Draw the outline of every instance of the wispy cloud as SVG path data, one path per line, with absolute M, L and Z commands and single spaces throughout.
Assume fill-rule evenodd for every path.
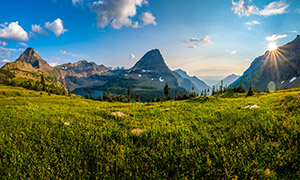
M 253 20 L 245 23 L 247 25 L 257 25 L 261 23 L 255 20 Z
M 23 51 L 25 49 L 19 48 L 20 49 L 9 48 L 5 48 L 0 46 L 0 58 L 6 58 L 10 57 L 11 53 L 14 53 L 19 51 Z
M 64 55 L 68 55 L 74 57 L 81 58 L 85 58 L 85 55 L 73 54 L 75 53 L 68 52 L 64 50 L 60 50 L 60 53 Z
M 20 46 L 27 47 L 29 46 L 25 43 L 21 42 L 18 43 Z
M 285 0 L 275 1 L 270 3 L 264 7 L 265 8 L 261 10 L 254 5 L 247 5 L 244 0 L 240 0 L 237 2 L 236 2 L 233 0 L 232 1 L 232 5 L 233 5 L 232 9 L 234 12 L 236 14 L 241 17 L 243 16 L 258 15 L 266 16 L 277 15 L 286 13 L 289 6 L 289 4 L 287 4 Z
M 287 37 L 287 35 L 285 34 L 274 34 L 270 36 L 267 36 L 266 39 L 268 41 L 275 41 L 279 39 Z
M 184 43 L 189 44 L 194 44 L 187 47 L 190 47 L 188 48 L 197 49 L 201 47 L 201 46 L 205 46 L 214 44 L 211 40 L 210 36 L 206 36 L 204 37 L 200 39 L 201 38 L 196 38 L 194 37 L 188 40 L 183 41 Z
M 230 55 L 234 55 L 237 54 L 237 50 L 233 50 L 231 51 L 227 51 Z

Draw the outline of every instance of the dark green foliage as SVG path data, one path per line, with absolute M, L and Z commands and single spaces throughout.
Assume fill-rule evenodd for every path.
M 89 95 L 90 94 L 86 93 L 85 99 L 90 99 Z
M 169 88 L 168 83 L 166 83 L 166 84 L 163 91 L 164 96 L 163 97 L 164 101 L 170 100 L 170 86 Z
M 254 94 L 254 89 L 253 91 L 252 86 L 251 83 L 247 93 L 247 96 L 253 96 Z

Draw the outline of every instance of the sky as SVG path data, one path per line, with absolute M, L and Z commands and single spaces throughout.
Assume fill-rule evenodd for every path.
M 271 44 L 281 46 L 293 40 L 300 31 L 300 0 L 294 0 L 176 0 L 37 0 L 0 0 L 0 67 L 6 63 L 15 61 L 22 52 L 28 47 L 34 48 L 44 60 L 53 66 L 71 62 L 73 63 L 83 59 L 114 68 L 118 66 L 128 68 L 132 67 L 146 52 L 152 49 L 160 49 L 163 56 L 168 66 L 173 70 L 180 68 L 210 83 L 231 74 L 241 75 L 249 66 L 255 57 L 264 54 Z

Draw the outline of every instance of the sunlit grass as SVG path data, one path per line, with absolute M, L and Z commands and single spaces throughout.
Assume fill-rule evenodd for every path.
M 82 99 L 75 96 L 71 97 L 51 95 L 19 88 L 0 86 L 0 177 L 11 179 L 104 179 L 194 179 L 230 179 L 234 178 L 243 179 L 299 179 L 299 156 L 300 152 L 299 139 L 300 130 L 299 123 L 299 89 L 272 93 L 262 93 L 246 98 L 244 94 L 239 94 L 232 98 L 228 94 L 225 99 L 220 96 L 211 97 L 207 100 L 199 99 L 184 101 L 157 103 L 116 103 L 100 102 Z M 115 116 L 110 113 L 118 111 L 126 113 L 124 117 Z M 245 109 L 248 104 L 260 106 L 255 109 Z M 143 129 L 139 135 L 132 133 L 135 128 Z

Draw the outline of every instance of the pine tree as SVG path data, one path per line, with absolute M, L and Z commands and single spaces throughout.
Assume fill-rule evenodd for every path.
M 101 96 L 97 96 L 97 101 L 102 101 L 102 100 Z
M 127 98 L 128 102 L 131 102 L 131 90 L 129 85 L 128 87 L 127 94 Z
M 90 98 L 88 94 L 89 93 L 86 93 L 86 97 L 84 98 L 89 99 Z
M 69 88 L 67 88 L 67 96 L 70 97 L 71 95 L 71 93 Z
M 107 97 L 108 101 L 111 101 L 111 94 L 109 90 L 109 88 L 107 88 Z
M 156 101 L 159 102 L 161 101 L 161 96 L 159 94 Z
M 41 77 L 42 91 L 45 91 L 46 90 L 46 86 L 44 76 L 44 74 L 42 74 Z
M 223 93 L 223 80 L 221 80 L 220 91 L 220 93 Z
M 215 86 L 213 86 L 212 89 L 212 95 L 215 95 Z
M 251 83 L 247 93 L 247 96 L 253 96 L 254 94 L 254 92 L 252 88 L 252 87 Z
M 178 98 L 177 89 L 175 89 L 175 98 L 173 99 L 177 100 Z
M 103 91 L 103 101 L 107 101 L 108 100 L 106 92 Z
M 169 88 L 168 84 L 167 82 L 164 88 L 164 95 L 163 99 L 165 100 L 169 100 L 170 98 L 170 86 Z

